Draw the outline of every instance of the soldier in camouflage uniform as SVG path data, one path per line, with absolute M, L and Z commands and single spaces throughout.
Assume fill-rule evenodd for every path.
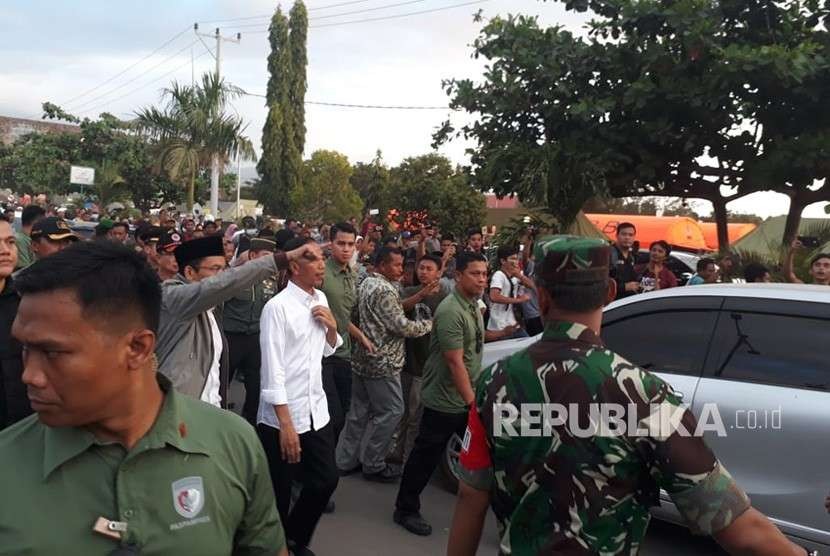
M 633 365 L 604 347 L 599 337 L 603 305 L 616 297 L 616 285 L 609 277 L 610 248 L 604 241 L 566 236 L 552 236 L 538 240 L 535 251 L 540 308 L 547 323 L 542 340 L 484 370 L 477 381 L 476 402 L 471 406 L 459 469 L 462 480 L 448 547 L 449 556 L 475 555 L 487 507 L 491 504 L 500 526 L 500 554 L 523 555 L 637 554 L 649 524 L 649 507 L 658 504 L 660 487 L 668 492 L 693 532 L 713 535 L 727 550 L 749 554 L 803 555 L 806 551 L 788 541 L 769 520 L 750 506 L 750 501 L 698 435 L 682 435 L 659 424 L 656 416 L 672 415 L 688 432 L 697 430 L 696 418 L 683 406 L 671 387 L 656 376 Z M 617 404 L 626 408 L 621 421 L 638 423 L 637 429 L 617 436 L 596 431 L 578 434 L 589 426 L 590 405 Z M 550 419 L 548 430 L 525 417 L 506 424 L 510 409 L 537 408 L 542 404 L 560 404 L 568 409 L 568 423 Z M 511 435 L 510 423 L 519 434 Z

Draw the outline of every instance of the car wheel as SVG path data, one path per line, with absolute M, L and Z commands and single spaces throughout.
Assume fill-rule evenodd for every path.
M 457 467 L 462 444 L 462 439 L 457 434 L 453 434 L 447 444 L 441 461 L 440 468 L 442 483 L 443 487 L 449 492 L 453 494 L 457 493 L 459 481 L 459 477 Z

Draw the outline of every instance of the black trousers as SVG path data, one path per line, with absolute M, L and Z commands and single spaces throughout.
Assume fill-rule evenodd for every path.
M 447 443 L 454 433 L 463 436 L 467 423 L 467 413 L 443 413 L 425 407 L 422 418 L 418 435 L 404 469 L 396 502 L 396 509 L 406 513 L 418 513 L 420 509 L 420 496 L 440 462 L 446 448 Z
M 314 531 L 330 498 L 336 489 L 339 477 L 335 461 L 335 447 L 331 424 L 327 425 L 321 429 L 300 434 L 301 460 L 296 464 L 290 464 L 282 458 L 280 446 L 279 430 L 263 424 L 258 424 L 258 432 L 268 460 L 277 506 L 287 539 L 302 547 L 308 547 Z M 293 482 L 302 484 L 301 494 L 292 507 L 291 503 Z
M 241 414 L 252 426 L 256 426 L 256 422 L 261 388 L 260 370 L 261 362 L 261 355 L 259 339 L 259 334 L 239 334 L 238 333 L 225 333 L 229 346 L 229 366 L 230 372 L 229 381 L 233 380 L 237 372 L 244 372 L 245 398 Z
M 323 387 L 326 394 L 331 422 L 334 433 L 335 445 L 345 424 L 345 417 L 349 409 L 351 397 L 352 373 L 351 362 L 340 358 L 332 356 L 322 360 L 322 368 Z

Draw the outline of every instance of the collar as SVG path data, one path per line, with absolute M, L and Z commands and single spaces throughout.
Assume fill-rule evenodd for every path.
M 159 449 L 169 445 L 185 453 L 210 455 L 205 446 L 187 433 L 187 420 L 182 408 L 181 394 L 176 393 L 169 379 L 163 375 L 156 373 L 156 379 L 165 395 L 162 407 L 156 420 L 152 427 L 127 455 L 127 458 L 150 449 Z M 44 438 L 43 476 L 45 480 L 55 469 L 84 452 L 94 445 L 105 445 L 111 443 L 98 440 L 91 432 L 79 427 L 45 427 Z
M 345 268 L 340 266 L 340 264 L 331 257 L 326 260 L 326 267 L 334 274 L 353 275 L 355 272 L 348 263 Z
M 310 294 L 295 284 L 293 281 L 289 280 L 286 289 L 290 294 L 294 296 L 298 299 L 307 304 L 311 302 L 319 301 L 318 291 L 315 287 L 314 291 L 314 295 Z
M 457 286 L 453 290 L 453 294 L 462 306 L 466 306 L 469 308 L 471 307 L 478 311 L 478 305 L 477 301 L 472 300 L 465 297 L 459 290 Z
M 598 347 L 604 347 L 603 342 L 597 334 L 584 325 L 566 321 L 546 321 L 544 332 L 542 338 L 543 340 L 564 341 L 576 341 L 594 345 Z

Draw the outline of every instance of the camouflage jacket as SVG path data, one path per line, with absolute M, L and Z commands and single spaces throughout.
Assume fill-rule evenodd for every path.
M 359 287 L 358 296 L 359 328 L 365 334 L 375 347 L 375 353 L 369 353 L 359 342 L 355 346 L 352 362 L 353 373 L 369 378 L 377 378 L 393 376 L 401 372 L 404 364 L 404 339 L 418 337 L 428 334 L 432 327 L 432 320 L 411 321 L 407 318 L 402 307 L 399 290 L 389 280 L 379 275 L 374 275 L 365 279 Z
M 637 555 L 649 522 L 649 507 L 659 503 L 659 488 L 666 489 L 693 531 L 708 534 L 722 530 L 750 506 L 747 498 L 700 437 L 670 432 L 678 429 L 657 421 L 668 415 L 692 433 L 697 429 L 695 416 L 682 405 L 670 386 L 658 377 L 635 366 L 603 347 L 599 336 L 582 325 L 564 322 L 551 322 L 540 341 L 484 370 L 477 383 L 476 404 L 472 406 L 459 469 L 463 480 L 475 488 L 491 492 L 491 504 L 500 525 L 501 539 L 500 554 L 531 555 L 578 554 Z M 591 428 L 590 409 L 612 403 L 627 408 L 622 420 L 638 426 L 617 436 Z M 543 403 L 568 408 L 561 420 L 549 419 L 549 428 L 534 425 L 542 420 L 528 412 Z M 505 425 L 513 407 L 513 424 L 516 434 Z

